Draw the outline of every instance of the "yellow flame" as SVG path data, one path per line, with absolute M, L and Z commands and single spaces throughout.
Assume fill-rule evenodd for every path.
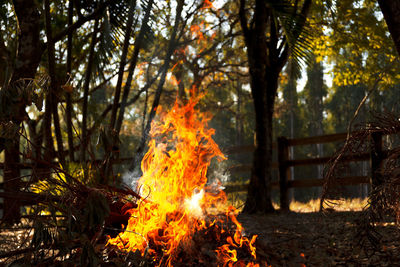
M 201 200 L 203 199 L 204 195 L 204 191 L 203 189 L 198 192 L 199 193 L 194 193 L 190 199 L 186 199 L 185 202 L 185 207 L 186 211 L 196 217 L 202 217 L 203 215 L 203 211 L 200 204 L 201 204 Z
M 194 109 L 200 97 L 190 98 L 186 105 L 179 105 L 178 100 L 169 112 L 159 112 L 159 120 L 152 124 L 151 135 L 152 139 L 149 143 L 149 149 L 142 162 L 143 176 L 139 179 L 138 186 L 145 201 L 140 201 L 138 208 L 129 211 L 131 216 L 125 231 L 119 234 L 116 238 L 110 239 L 108 243 L 116 246 L 122 250 L 131 251 L 140 250 L 143 255 L 147 248 L 150 255 L 163 254 L 158 265 L 172 266 L 172 262 L 177 256 L 178 247 L 188 243 L 195 232 L 209 227 L 214 224 L 206 223 L 206 217 L 223 203 L 227 203 L 224 191 L 217 191 L 210 186 L 206 186 L 207 180 L 206 174 L 212 158 L 216 157 L 220 160 L 226 159 L 213 139 L 214 129 L 206 127 L 211 117 Z M 224 265 L 238 261 L 236 249 L 246 243 L 255 259 L 255 236 L 250 240 L 242 236 L 243 228 L 235 218 L 237 211 L 230 206 L 226 213 L 228 218 L 237 225 L 237 229 L 233 238 L 229 237 L 224 245 L 218 248 L 217 253 Z M 157 251 L 153 248 L 161 248 L 161 251 Z M 225 232 L 222 228 L 221 234 Z

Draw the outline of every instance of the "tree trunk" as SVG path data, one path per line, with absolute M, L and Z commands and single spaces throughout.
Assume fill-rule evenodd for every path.
M 269 59 L 266 35 L 269 12 L 265 4 L 261 1 L 257 1 L 254 17 L 255 24 L 253 28 L 248 28 L 244 13 L 244 1 L 241 1 L 241 25 L 244 32 L 247 50 L 252 95 L 255 112 L 255 121 L 256 125 L 255 134 L 255 150 L 253 156 L 253 163 L 246 201 L 243 212 L 248 213 L 268 213 L 274 210 L 271 199 L 271 187 L 272 143 L 272 120 L 274 100 L 277 88 L 277 82 L 279 74 L 273 75 L 274 71 L 268 63 Z
M 277 90 L 277 84 L 278 76 L 272 77 L 274 76 L 269 77 L 269 83 L 264 75 L 257 75 L 253 72 L 251 75 L 251 84 L 253 100 L 255 111 L 255 117 L 256 127 L 255 131 L 256 139 L 255 150 L 253 156 L 253 164 L 246 202 L 244 207 L 243 212 L 248 213 L 255 213 L 259 212 L 264 213 L 268 213 L 274 210 L 271 199 L 271 185 L 272 175 L 271 171 L 272 159 L 272 145 L 273 141 L 272 136 L 272 122 L 273 108 L 274 104 L 268 95 L 269 93 Z
M 46 32 L 47 40 L 48 61 L 48 65 L 50 80 L 50 94 L 46 97 L 50 97 L 50 101 L 49 101 L 52 106 L 51 108 L 53 116 L 54 125 L 57 143 L 57 156 L 60 163 L 65 167 L 63 143 L 60 124 L 58 113 L 58 101 L 57 96 L 58 82 L 56 78 L 56 73 L 55 50 L 51 24 L 50 9 L 50 5 L 49 0 L 45 0 L 45 10 Z M 51 128 L 51 123 L 49 125 Z M 49 129 L 50 133 L 52 131 Z
M 400 1 L 396 0 L 378 0 L 378 2 L 384 17 L 390 33 L 393 40 L 395 44 L 398 54 L 400 55 Z
M 240 81 L 238 79 L 236 86 L 236 94 L 237 98 L 236 111 L 235 122 L 236 140 L 236 146 L 240 146 L 243 145 L 243 132 L 244 132 L 243 128 L 244 128 L 243 124 L 242 107 L 241 109 L 242 103 L 242 85 Z M 239 154 L 236 155 L 236 160 L 239 161 L 242 159 L 242 156 Z
M 131 36 L 134 17 L 134 12 L 137 1 L 131 0 L 129 10 L 128 16 L 128 20 L 126 26 L 125 37 L 121 57 L 117 81 L 111 113 L 109 128 L 109 132 L 111 137 L 111 141 L 112 145 L 106 148 L 104 159 L 104 163 L 102 167 L 103 175 L 102 182 L 106 183 L 107 178 L 110 174 L 112 169 L 112 165 L 110 161 L 111 157 L 111 153 L 115 154 L 117 159 L 119 156 L 119 134 L 118 121 L 116 122 L 118 107 L 120 107 L 120 112 L 121 114 L 122 103 L 120 106 L 120 98 L 122 85 L 128 53 L 129 43 Z M 133 59 L 134 62 L 131 61 L 129 68 L 129 72 L 127 81 L 125 87 L 130 86 L 137 60 Z M 134 50 L 134 56 L 137 50 L 137 55 L 140 48 L 136 45 L 140 42 L 136 42 Z M 125 88 L 124 90 L 124 96 L 125 94 Z
M 289 53 L 289 46 L 285 38 L 284 31 L 273 9 L 277 7 L 277 2 L 268 3 L 263 0 L 256 0 L 254 9 L 252 13 L 252 18 L 249 24 L 246 13 L 246 0 L 240 0 L 239 18 L 247 49 L 248 61 L 250 75 L 251 91 L 254 104 L 256 119 L 256 148 L 254 154 L 252 172 L 248 189 L 248 194 L 243 212 L 250 213 L 254 213 L 258 212 L 265 213 L 271 212 L 274 210 L 271 199 L 271 187 L 272 143 L 272 122 L 274 107 L 274 102 L 277 91 L 279 74 L 287 61 Z M 293 14 L 297 29 L 303 29 L 307 15 L 311 4 L 311 0 L 305 0 L 301 8 L 296 5 L 296 12 Z M 297 30 L 292 37 L 296 40 L 300 35 L 301 31 Z
M 89 89 L 90 82 L 92 71 L 94 54 L 95 52 L 95 48 L 97 41 L 97 34 L 99 30 L 99 19 L 96 19 L 95 22 L 93 31 L 91 39 L 90 49 L 88 59 L 85 76 L 85 82 L 83 87 L 84 93 L 83 99 L 82 116 L 82 128 L 81 145 L 81 149 L 80 161 L 83 165 L 86 160 L 86 152 L 87 144 L 89 143 L 87 131 L 87 117 Z M 86 177 L 86 173 L 85 171 L 85 179 Z
M 51 126 L 52 110 L 51 95 L 47 94 L 45 99 L 45 103 L 44 124 L 44 139 L 46 150 L 45 148 L 44 155 L 44 160 L 51 163 L 54 156 L 54 142 L 53 140 Z
M 69 157 L 69 161 L 72 162 L 74 161 L 74 150 L 72 122 L 72 112 L 73 108 L 72 105 L 71 92 L 66 91 L 66 119 L 67 133 Z M 72 41 L 73 35 L 72 31 L 68 33 L 67 46 L 67 80 L 68 82 L 71 76 L 72 64 Z M 68 27 L 72 26 L 73 20 L 73 1 L 69 1 L 68 12 Z
M 36 1 L 13 0 L 13 3 L 18 22 L 18 46 L 14 69 L 10 81 L 10 85 L 23 78 L 34 78 L 38 66 L 40 62 L 44 47 L 40 40 L 40 16 Z M 5 191 L 18 191 L 20 188 L 20 170 L 18 165 L 20 160 L 19 155 L 19 135 L 11 140 L 6 140 L 5 153 L 5 166 L 4 171 Z M 18 221 L 20 214 L 20 202 L 12 200 L 4 199 L 4 221 L 13 222 Z M 22 98 L 16 105 L 18 105 L 18 111 L 6 119 L 11 121 L 18 125 L 24 120 L 26 115 L 25 110 L 26 104 Z M 8 86 L 7 88 L 3 88 L 3 90 L 12 90 L 12 86 Z
M 127 103 L 127 101 L 131 87 L 132 79 L 136 65 L 138 60 L 139 52 L 142 46 L 142 40 L 144 39 L 145 33 L 147 26 L 151 13 L 152 6 L 154 1 L 153 0 L 149 0 L 146 8 L 145 13 L 140 31 L 138 36 L 135 41 L 135 46 L 133 54 L 129 68 L 129 72 L 128 76 L 123 92 L 120 109 L 118 116 L 117 122 L 115 127 L 117 135 L 118 136 L 120 132 L 123 120 L 125 110 Z
M 44 46 L 40 39 L 40 16 L 36 1 L 14 0 L 13 2 L 18 21 L 18 52 L 15 63 L 15 67 L 12 75 L 11 82 L 14 82 L 22 78 L 34 78 L 44 50 Z
M 117 115 L 119 104 L 122 85 L 127 56 L 128 54 L 129 42 L 131 35 L 133 22 L 134 12 L 136 1 L 131 0 L 130 5 L 127 24 L 126 25 L 126 29 L 125 36 L 120 63 L 118 77 L 116 86 L 115 91 L 113 104 L 109 128 L 112 132 L 115 128 L 115 123 Z M 138 50 L 137 46 L 135 44 L 135 50 Z M 136 66 L 136 61 L 135 64 Z M 133 76 L 133 71 L 132 74 Z
M 5 148 L 4 181 L 4 192 L 18 192 L 20 189 L 20 170 L 18 165 L 20 161 L 19 152 L 19 138 L 15 138 L 13 141 L 9 141 Z M 21 204 L 18 199 L 12 199 L 4 198 L 4 206 L 3 221 L 10 222 L 10 223 L 19 221 L 20 216 L 20 208 Z

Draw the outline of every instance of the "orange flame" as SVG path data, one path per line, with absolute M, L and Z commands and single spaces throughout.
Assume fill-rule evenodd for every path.
M 180 84 L 181 80 L 177 80 L 175 75 L 171 74 L 170 78 L 169 79 L 172 85 L 177 86 Z
M 223 191 L 207 184 L 206 174 L 212 158 L 216 157 L 220 160 L 226 159 L 213 139 L 214 129 L 208 128 L 207 124 L 211 117 L 194 109 L 201 97 L 191 97 L 187 104 L 182 106 L 176 101 L 172 109 L 168 112 L 159 112 L 160 121 L 152 123 L 151 135 L 152 139 L 149 143 L 149 149 L 142 162 L 143 175 L 138 182 L 139 192 L 146 200 L 139 203 L 138 208 L 129 210 L 131 216 L 125 230 L 116 237 L 109 240 L 107 244 L 112 244 L 125 251 L 134 251 L 138 249 L 144 256 L 145 250 L 152 255 L 161 253 L 162 257 L 154 264 L 172 266 L 173 262 L 177 257 L 179 247 L 190 245 L 191 239 L 195 232 L 213 227 L 217 229 L 222 234 L 228 232 L 221 227 L 217 225 L 217 219 L 210 222 L 210 218 L 220 218 L 214 214 L 221 214 L 219 207 L 226 205 L 226 197 Z M 245 266 L 244 262 L 237 259 L 237 249 L 246 244 L 251 255 L 256 258 L 254 242 L 257 236 L 253 236 L 250 240 L 242 235 L 243 228 L 236 218 L 236 209 L 230 206 L 225 214 L 236 226 L 236 230 L 233 236 L 220 240 L 223 245 L 217 248 L 216 252 L 219 260 L 223 266 Z M 259 266 L 250 262 L 247 266 Z
M 208 0 L 204 0 L 204 1 L 202 9 L 206 9 L 213 8 L 213 3 L 212 2 Z

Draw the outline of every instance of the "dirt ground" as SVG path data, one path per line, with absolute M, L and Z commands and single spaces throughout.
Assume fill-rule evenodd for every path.
M 274 266 L 400 266 L 400 229 L 392 223 L 383 223 L 376 228 L 382 236 L 381 241 L 376 250 L 369 251 L 368 255 L 357 243 L 359 237 L 356 230 L 360 214 L 359 210 L 349 212 L 340 212 L 320 213 L 316 212 L 304 213 L 278 213 L 270 215 L 248 215 L 240 214 L 238 218 L 245 228 L 247 235 L 258 234 L 256 243 L 257 253 L 260 257 L 268 259 L 268 264 Z M 15 244 L 25 240 L 29 240 L 28 233 L 21 230 L 16 232 L 9 229 L 0 229 L 0 255 L 12 249 L 16 249 Z M 1 267 L 4 262 L 4 257 L 0 262 Z M 8 258 L 7 262 L 11 262 L 13 258 Z
M 255 215 L 239 215 L 239 220 L 245 228 L 247 234 L 258 234 L 257 249 L 257 254 L 264 256 L 269 260 L 268 264 L 275 266 L 400 266 L 400 229 L 392 223 L 384 223 L 376 228 L 381 235 L 381 240 L 376 249 L 364 250 L 358 245 L 357 226 L 360 212 L 352 211 L 353 212 L 307 213 L 279 213 L 265 216 Z

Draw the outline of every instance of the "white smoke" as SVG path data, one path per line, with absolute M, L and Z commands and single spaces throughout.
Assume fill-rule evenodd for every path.
M 125 184 L 129 186 L 132 190 L 137 191 L 138 187 L 138 182 L 140 178 L 140 176 L 138 172 L 136 171 L 127 171 L 122 175 L 122 179 Z
M 211 173 L 209 175 L 208 179 L 208 183 L 212 184 L 218 181 L 222 183 L 225 183 L 229 181 L 230 179 L 230 174 L 228 170 L 227 172 L 227 166 L 226 161 L 222 161 L 224 162 L 219 162 L 213 166 Z

